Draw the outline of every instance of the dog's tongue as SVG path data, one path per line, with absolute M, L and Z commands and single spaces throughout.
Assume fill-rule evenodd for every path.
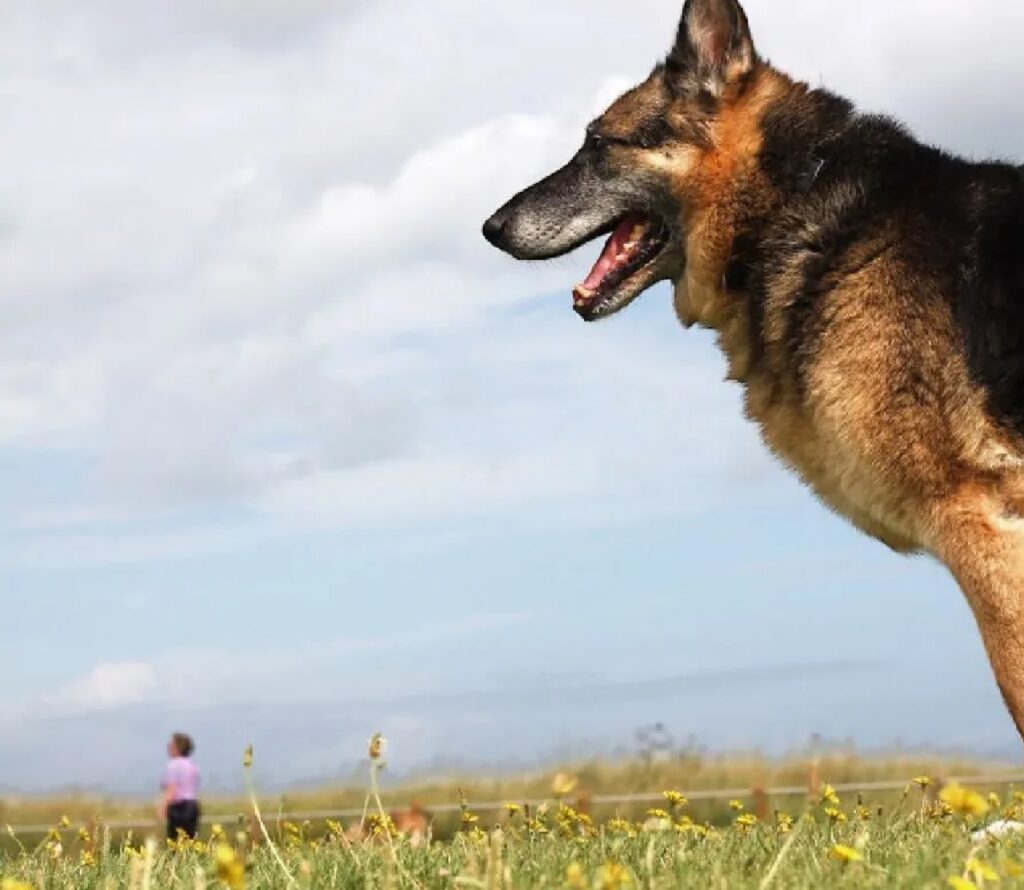
M 598 287 L 610 271 L 618 265 L 617 258 L 625 252 L 626 245 L 637 226 L 642 226 L 646 224 L 646 218 L 643 214 L 631 213 L 622 219 L 613 232 L 606 244 L 599 259 L 581 286 L 591 291 Z

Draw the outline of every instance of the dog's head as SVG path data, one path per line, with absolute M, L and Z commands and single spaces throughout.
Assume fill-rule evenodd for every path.
M 583 146 L 566 166 L 512 198 L 484 224 L 484 236 L 493 244 L 518 259 L 547 259 L 565 254 L 602 235 L 611 234 L 593 270 L 574 290 L 574 309 L 588 322 L 618 312 L 659 280 L 681 280 L 687 267 L 688 237 L 698 219 L 708 217 L 710 208 L 729 202 L 757 150 L 751 99 L 759 73 L 767 68 L 757 58 L 745 14 L 737 0 L 686 0 L 675 44 L 665 61 L 643 82 L 623 95 L 601 116 L 588 126 Z

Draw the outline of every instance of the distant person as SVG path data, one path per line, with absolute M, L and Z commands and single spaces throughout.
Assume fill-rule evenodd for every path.
M 158 810 L 161 820 L 166 822 L 168 839 L 177 840 L 180 832 L 192 840 L 197 837 L 200 818 L 200 807 L 198 798 L 199 784 L 199 770 L 191 758 L 195 746 L 191 737 L 183 733 L 175 733 L 168 742 L 167 749 L 169 760 L 164 772 L 161 784 L 163 795 Z

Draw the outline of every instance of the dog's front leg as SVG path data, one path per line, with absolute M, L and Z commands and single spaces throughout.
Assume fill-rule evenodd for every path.
M 933 512 L 934 551 L 953 573 L 966 596 L 978 624 L 998 686 L 1020 734 L 1024 739 L 1024 519 L 1016 510 L 1020 500 L 1018 494 L 999 485 L 986 482 L 962 487 L 955 496 L 942 501 Z

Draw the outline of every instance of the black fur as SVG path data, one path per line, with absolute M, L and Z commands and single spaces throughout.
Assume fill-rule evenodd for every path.
M 916 269 L 932 285 L 911 296 L 906 311 L 914 312 L 914 300 L 945 299 L 955 323 L 973 381 L 985 390 L 993 419 L 1024 436 L 1024 176 L 1020 168 L 998 163 L 973 164 L 916 141 L 904 128 L 887 118 L 856 114 L 849 102 L 824 91 L 810 91 L 794 100 L 780 102 L 766 115 L 760 165 L 783 200 L 773 219 L 752 223 L 758 248 L 751 252 L 749 231 L 736 251 L 751 268 L 746 277 L 755 352 L 767 348 L 763 301 L 771 283 L 796 264 L 801 271 L 801 286 L 788 296 L 782 354 L 791 356 L 790 369 L 797 385 L 804 386 L 807 361 L 815 354 L 819 329 L 825 316 L 820 305 L 836 282 L 884 251 L 894 251 L 909 269 Z M 871 244 L 875 253 L 851 258 L 853 245 Z M 919 396 L 927 399 L 927 381 L 920 381 Z

